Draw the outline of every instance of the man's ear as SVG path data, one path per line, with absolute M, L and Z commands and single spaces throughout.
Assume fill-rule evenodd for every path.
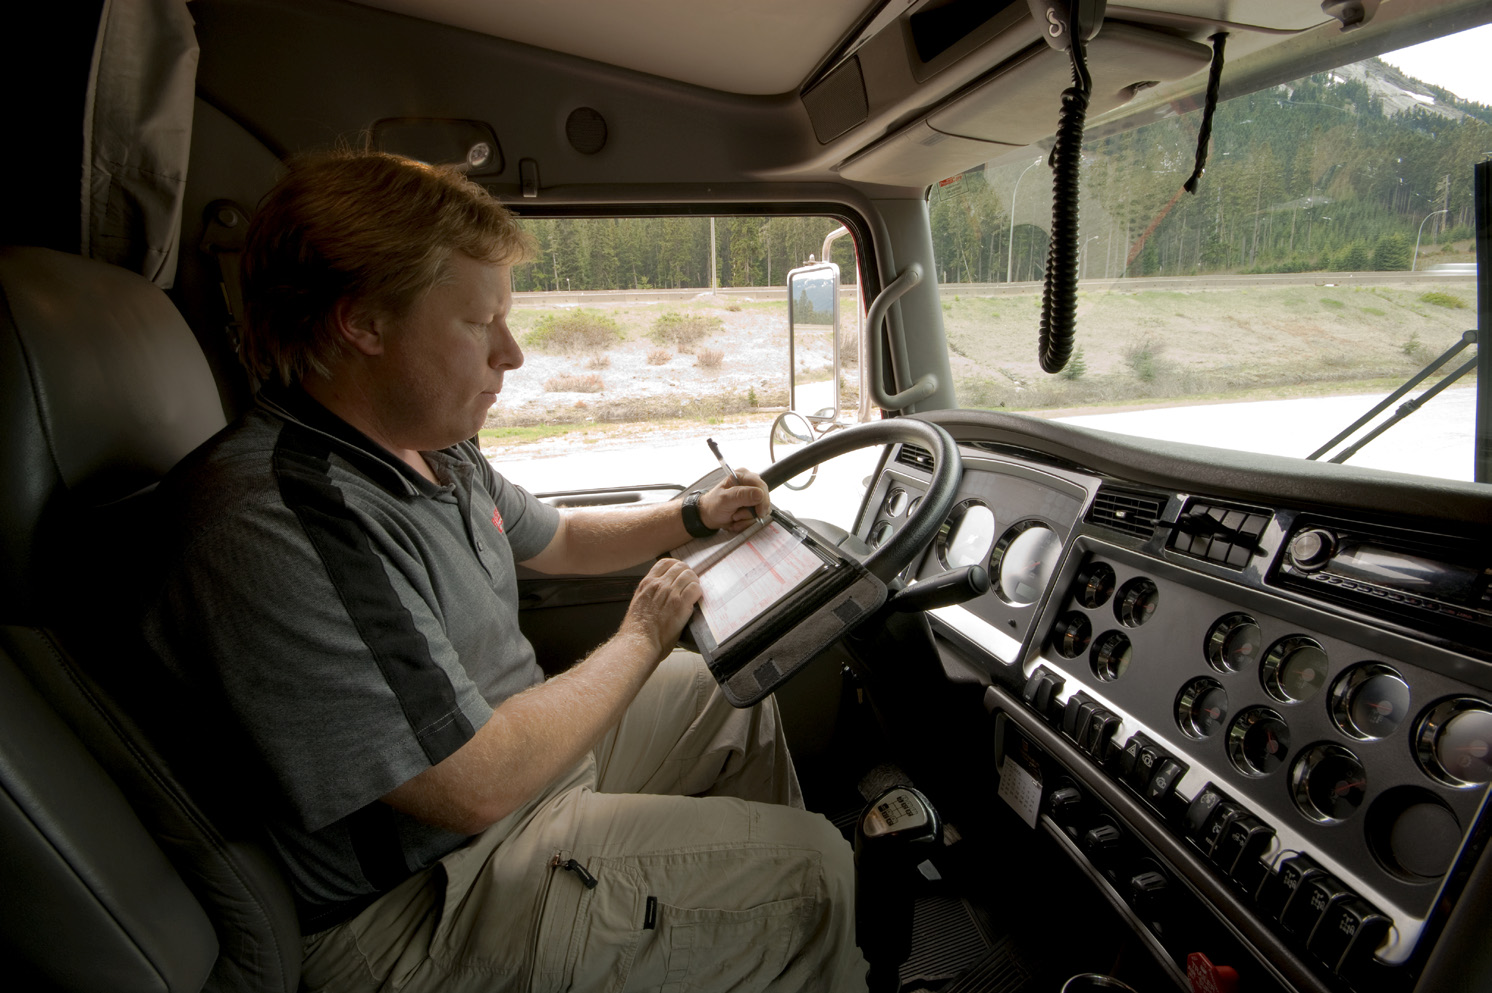
M 364 304 L 344 297 L 335 304 L 330 316 L 333 329 L 341 340 L 356 352 L 369 356 L 383 354 L 386 336 L 390 328 L 390 322 L 382 313 Z

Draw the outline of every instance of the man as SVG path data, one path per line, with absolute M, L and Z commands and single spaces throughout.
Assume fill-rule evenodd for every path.
M 178 534 L 165 579 L 147 614 L 146 635 L 168 665 L 224 706 L 269 785 L 263 800 L 270 837 L 294 884 L 305 936 L 304 985 L 316 990 L 864 989 L 864 962 L 853 943 L 851 855 L 824 818 L 804 811 L 773 703 L 742 712 L 729 707 L 696 656 L 670 651 L 700 592 L 696 577 L 677 560 L 660 559 L 642 581 L 615 636 L 567 672 L 546 681 L 517 625 L 514 562 L 548 573 L 602 573 L 633 565 L 719 527 L 740 529 L 769 505 L 765 484 L 749 471 L 681 505 L 557 512 L 492 472 L 471 441 L 522 354 L 507 327 L 511 266 L 530 250 L 512 215 L 462 176 L 389 155 L 343 154 L 304 160 L 268 195 L 251 226 L 243 264 L 248 317 L 242 358 L 263 386 L 254 410 L 187 458 L 163 486 L 163 505 Z

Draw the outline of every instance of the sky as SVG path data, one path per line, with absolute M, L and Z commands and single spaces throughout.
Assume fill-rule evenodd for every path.
M 1384 54 L 1380 58 L 1385 62 L 1422 81 L 1440 86 L 1465 99 L 1492 106 L 1492 75 L 1487 68 L 1487 53 L 1492 50 L 1492 25 L 1486 25 L 1443 38 Z

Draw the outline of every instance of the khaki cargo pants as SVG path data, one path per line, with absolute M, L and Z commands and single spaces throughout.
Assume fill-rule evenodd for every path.
M 805 812 L 772 700 L 748 711 L 729 707 L 697 655 L 677 651 L 662 663 L 620 723 L 566 778 L 428 870 L 403 883 L 351 921 L 306 939 L 303 987 L 313 991 L 624 991 L 865 991 L 866 964 L 854 942 L 853 864 L 850 848 L 825 817 Z

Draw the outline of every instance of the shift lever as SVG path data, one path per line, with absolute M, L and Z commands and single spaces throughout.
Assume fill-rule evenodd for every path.
M 869 964 L 868 986 L 871 993 L 896 993 L 900 986 L 899 967 L 910 955 L 912 934 L 914 866 L 925 859 L 941 839 L 941 822 L 937 811 L 920 792 L 909 786 L 894 786 L 882 792 L 865 807 L 857 825 L 854 850 L 857 876 L 856 913 L 858 941 Z

